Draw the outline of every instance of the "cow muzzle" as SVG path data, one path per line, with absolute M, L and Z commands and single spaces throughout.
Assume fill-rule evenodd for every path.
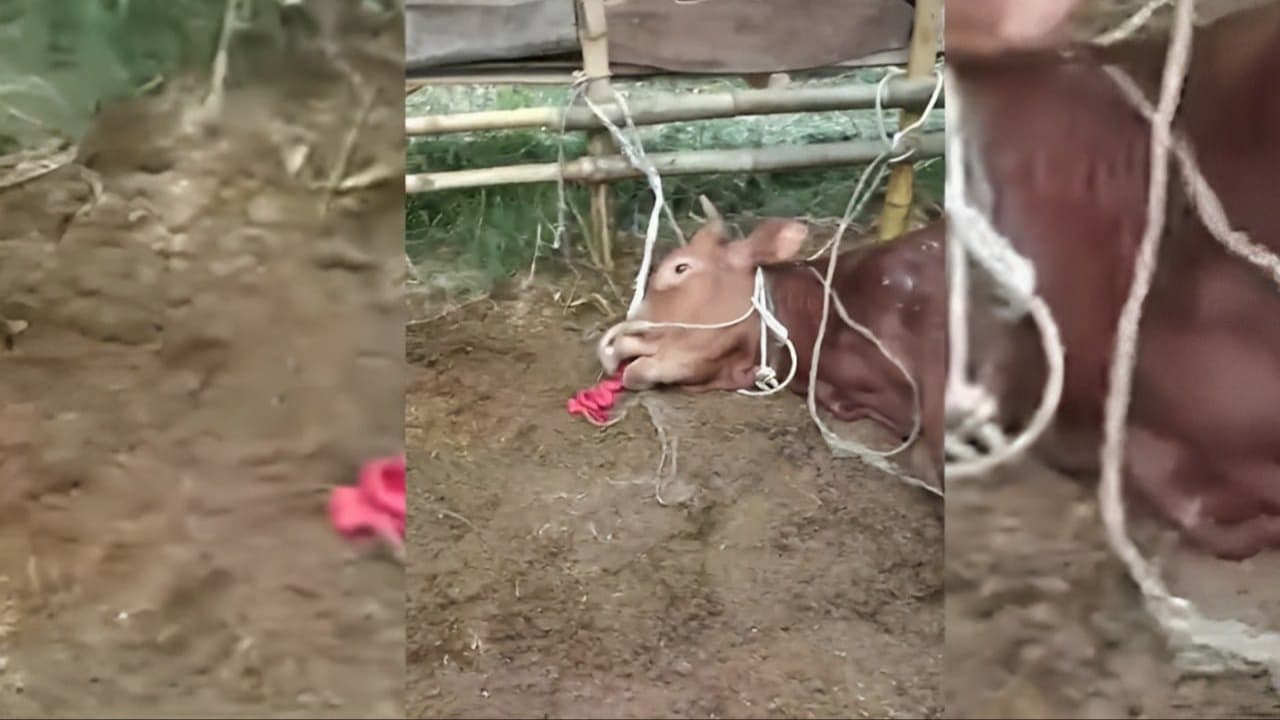
M 654 355 L 657 349 L 647 336 L 651 331 L 651 323 L 640 320 L 627 320 L 611 327 L 602 337 L 597 346 L 597 356 L 607 375 L 615 374 L 621 365 L 635 358 Z

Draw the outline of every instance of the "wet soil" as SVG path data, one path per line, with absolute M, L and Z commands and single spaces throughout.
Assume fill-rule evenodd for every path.
M 565 399 L 599 377 L 591 342 L 603 321 L 590 302 L 569 310 L 537 288 L 475 302 L 412 328 L 407 340 L 411 374 L 406 402 L 406 441 L 410 461 L 407 684 L 409 715 L 423 717 L 938 717 L 942 711 L 942 508 L 938 501 L 854 460 L 835 460 L 795 396 L 759 399 L 730 394 L 649 393 L 619 423 L 603 431 L 565 412 Z M 662 447 L 647 407 L 652 409 L 669 440 L 667 472 L 658 473 Z
M 1105 540 L 1093 485 L 1076 482 L 1029 462 L 982 480 L 953 483 L 947 499 L 946 708 L 952 718 L 1133 718 L 1280 717 L 1280 692 L 1270 689 L 1265 674 L 1197 675 L 1179 673 L 1157 627 L 1144 610 L 1141 596 Z M 1272 553 L 1240 563 L 1220 561 L 1184 547 L 1143 517 L 1131 518 L 1132 532 L 1147 557 L 1156 557 L 1164 579 L 1174 593 L 1190 599 L 1209 617 L 1241 620 L 1260 628 L 1280 631 L 1280 554 Z
M 327 205 L 317 182 L 329 177 L 359 105 L 332 74 L 295 93 L 245 88 L 231 93 L 223 121 L 194 123 L 190 111 L 202 96 L 180 89 L 106 108 L 82 143 L 77 162 L 0 193 L 0 315 L 29 324 L 0 355 L 0 630 L 0 714 L 8 716 L 178 717 L 396 717 L 403 708 L 403 568 L 374 549 L 352 547 L 334 534 L 325 515 L 328 490 L 354 480 L 361 461 L 401 450 L 403 381 L 402 120 L 399 67 L 366 63 L 361 71 L 386 101 L 371 104 L 349 160 L 349 173 L 387 162 L 391 181 L 335 193 Z

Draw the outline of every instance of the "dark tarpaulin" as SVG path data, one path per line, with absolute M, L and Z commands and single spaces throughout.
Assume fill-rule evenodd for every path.
M 911 33 L 913 10 L 907 0 L 703 0 L 699 2 L 674 2 L 670 0 L 606 0 L 610 61 L 647 66 L 673 72 L 724 74 L 778 72 L 832 66 L 881 51 L 907 47 Z
M 485 61 L 525 59 L 579 51 L 574 0 L 406 0 L 406 69 L 413 70 Z
M 611 64 L 654 68 L 669 73 L 750 74 L 810 69 L 848 63 L 882 51 L 900 50 L 909 44 L 913 10 L 909 0 L 605 0 Z M 489 61 L 520 61 L 579 53 L 574 0 L 406 0 L 406 62 L 410 72 Z

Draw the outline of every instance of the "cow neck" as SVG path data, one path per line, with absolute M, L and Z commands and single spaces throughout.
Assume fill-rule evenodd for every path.
M 795 262 L 762 267 L 767 299 L 769 309 L 780 324 L 787 329 L 789 337 L 795 338 L 800 327 L 815 322 L 808 311 L 809 294 L 803 290 L 806 286 L 804 277 L 809 274 L 809 263 Z M 754 350 L 758 355 L 761 344 L 767 344 L 767 355 L 770 365 L 775 373 L 781 374 L 778 360 L 787 356 L 784 341 L 774 334 L 762 332 L 757 323 L 756 331 L 760 334 Z

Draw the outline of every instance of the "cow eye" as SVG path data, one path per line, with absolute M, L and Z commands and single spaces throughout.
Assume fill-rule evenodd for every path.
M 690 267 L 688 263 L 681 263 L 677 264 L 674 270 L 676 274 L 682 274 L 686 272 Z

